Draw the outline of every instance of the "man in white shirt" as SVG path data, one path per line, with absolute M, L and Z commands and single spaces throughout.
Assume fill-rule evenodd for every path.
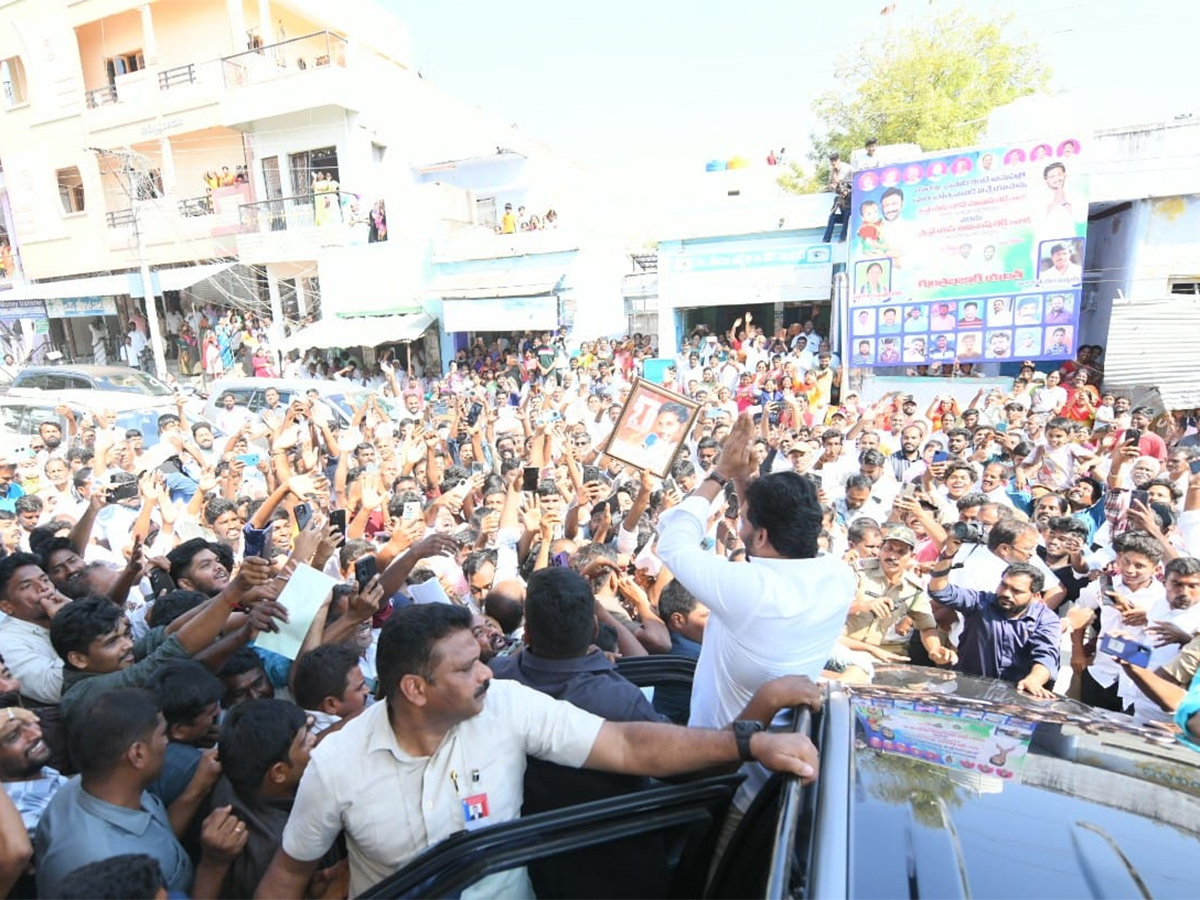
M 383 629 L 378 644 L 377 667 L 386 702 L 377 703 L 315 748 L 305 771 L 278 850 L 255 895 L 272 898 L 301 898 L 319 861 L 344 830 L 349 852 L 350 896 L 357 896 L 434 844 L 458 832 L 518 819 L 523 800 L 523 777 L 527 754 L 565 766 L 661 777 L 752 758 L 810 781 L 815 775 L 816 752 L 808 740 L 798 735 L 763 732 L 754 727 L 722 731 L 692 729 L 657 723 L 608 721 L 511 680 L 494 680 L 472 632 L 472 614 L 465 607 L 427 603 L 396 610 Z M 533 896 L 524 868 L 490 875 L 464 893 L 464 897 Z
M 755 691 L 769 679 L 788 674 L 818 677 L 840 633 L 857 587 L 853 572 L 836 557 L 817 557 L 817 543 L 823 515 L 812 482 L 790 471 L 754 478 L 754 426 L 748 414 L 741 415 L 729 435 L 713 472 L 677 507 L 662 517 L 657 552 L 664 564 L 688 590 L 711 610 L 693 684 L 690 725 L 721 728 L 733 721 Z M 713 500 L 728 482 L 734 482 L 741 502 L 740 533 L 749 563 L 720 558 L 700 546 Z
M 221 398 L 221 407 L 214 415 L 214 423 L 220 432 L 227 435 L 239 433 L 243 425 L 255 423 L 255 418 L 247 408 L 236 404 L 236 399 L 232 393 L 225 393 Z

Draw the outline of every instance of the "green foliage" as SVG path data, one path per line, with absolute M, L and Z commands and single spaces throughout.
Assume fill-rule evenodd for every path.
M 1046 87 L 1050 74 L 1037 45 L 1020 35 L 1010 38 L 1013 15 L 984 20 L 961 7 L 903 26 L 889 18 L 852 53 L 841 57 L 834 72 L 838 87 L 817 97 L 812 106 L 824 124 L 823 135 L 813 135 L 811 156 L 818 170 L 801 184 L 780 179 L 781 187 L 800 193 L 823 189 L 828 179 L 827 153 L 836 148 L 845 160 L 870 137 L 876 137 L 881 145 L 915 143 L 927 152 L 975 144 L 992 110 Z
M 792 161 L 787 163 L 786 169 L 775 182 L 786 191 L 798 194 L 814 193 L 823 190 L 827 180 L 827 171 L 823 178 L 818 170 L 808 174 L 799 163 Z

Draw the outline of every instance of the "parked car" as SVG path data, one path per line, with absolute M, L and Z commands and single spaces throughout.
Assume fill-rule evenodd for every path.
M 355 411 L 372 393 L 386 412 L 397 422 L 401 417 L 399 409 L 392 400 L 368 389 L 345 382 L 301 379 L 241 377 L 218 380 L 209 387 L 208 397 L 203 409 L 203 417 L 211 423 L 222 407 L 221 398 L 227 393 L 233 394 L 236 403 L 256 414 L 267 406 L 265 392 L 270 387 L 279 392 L 281 405 L 286 408 L 294 398 L 306 399 L 309 391 L 319 392 L 321 402 L 330 412 L 330 420 L 342 428 L 350 427 Z
M 1004 682 L 909 666 L 880 666 L 873 684 L 832 684 L 810 731 L 821 752 L 821 776 L 810 790 L 791 777 L 774 776 L 754 800 L 716 866 L 712 883 L 704 884 L 720 823 L 737 782 L 728 776 L 669 785 L 460 834 L 434 845 L 363 897 L 454 897 L 485 876 L 621 837 L 659 832 L 667 839 L 668 858 L 676 861 L 671 896 L 800 898 L 1084 896 L 1190 897 L 1196 895 L 1196 878 L 1188 862 L 1200 849 L 1200 754 L 1159 730 L 1067 700 L 1037 701 Z
M 68 405 L 79 422 L 88 412 L 112 409 L 117 412 L 116 424 L 121 430 L 137 429 L 142 432 L 148 445 L 156 442 L 158 435 L 157 419 L 160 415 L 177 412 L 174 395 L 150 397 L 126 392 L 89 390 L 65 390 L 51 392 L 31 391 L 27 394 L 10 394 L 0 397 L 0 432 L 10 436 L 28 436 L 36 434 L 39 424 L 47 420 L 59 422 L 65 436 L 67 432 L 67 421 L 54 411 L 60 405 Z
M 97 390 L 123 392 L 152 397 L 171 397 L 175 393 L 173 389 L 151 374 L 125 366 L 106 366 L 80 365 L 76 366 L 35 366 L 21 369 L 11 382 L 10 393 L 53 390 Z

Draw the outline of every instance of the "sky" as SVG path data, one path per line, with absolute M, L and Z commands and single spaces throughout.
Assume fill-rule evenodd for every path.
M 839 53 L 852 52 L 867 34 L 935 12 L 943 0 L 897 0 L 892 16 L 879 15 L 887 0 L 750 0 L 741 4 L 708 0 L 613 0 L 588 4 L 561 0 L 373 0 L 407 22 L 415 66 L 444 91 L 496 113 L 528 135 L 594 169 L 630 169 L 696 165 L 741 154 L 759 160 L 770 148 L 788 147 L 790 157 L 802 156 L 817 122 L 810 109 L 810 99 L 834 86 L 833 70 Z M 1199 110 L 1189 78 L 1192 26 L 1200 17 L 1185 0 L 1012 0 L 1006 3 L 975 2 L 967 5 L 978 14 L 1014 12 L 1016 29 L 1036 38 L 1054 72 L 1051 89 L 1086 117 L 1106 126 L 1148 121 Z

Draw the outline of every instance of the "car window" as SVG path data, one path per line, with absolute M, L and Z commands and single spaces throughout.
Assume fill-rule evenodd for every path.
M 30 374 L 18 375 L 14 387 L 45 389 L 45 376 L 40 373 L 35 374 Z
M 100 384 L 103 389 L 141 393 L 151 396 L 169 396 L 173 394 L 172 390 L 157 379 L 145 373 L 132 369 L 126 372 L 107 374 L 100 378 Z
M 223 389 L 217 397 L 216 403 L 218 411 L 223 408 L 223 403 L 220 398 L 227 394 L 231 394 L 235 399 L 235 405 L 243 406 L 253 411 L 253 398 L 256 392 L 254 388 L 246 388 L 235 388 Z
M 41 383 L 36 386 L 45 390 L 59 390 L 67 388 L 67 377 L 56 373 L 46 373 L 41 376 Z
M 160 410 L 129 410 L 118 414 L 116 422 L 118 428 L 123 431 L 134 429 L 141 431 L 147 445 L 157 443 L 158 433 L 157 421 Z
M 81 376 L 64 376 L 64 381 L 67 388 L 72 389 L 93 389 L 94 385 L 91 381 Z

